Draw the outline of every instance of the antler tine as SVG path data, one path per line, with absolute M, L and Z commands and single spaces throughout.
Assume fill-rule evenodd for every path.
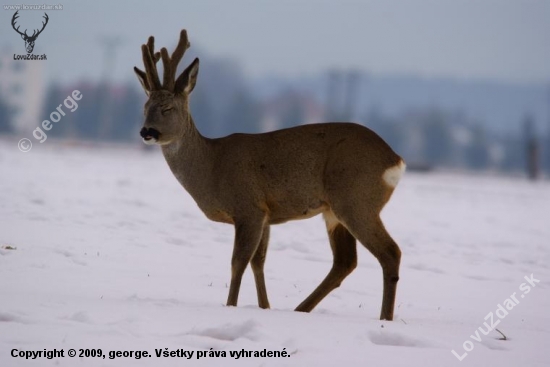
M 12 18 L 12 26 L 15 31 L 21 35 L 23 35 L 25 34 L 19 31 L 20 26 L 17 26 L 17 29 L 16 26 L 16 21 L 19 17 L 18 11 L 16 11 Z
M 175 82 L 174 78 L 175 70 L 172 70 L 172 63 L 166 48 L 162 48 L 160 52 L 163 63 L 164 70 L 163 83 L 163 88 L 168 89 L 166 90 L 172 91 L 174 87 Z
M 147 76 L 147 81 L 149 85 L 151 91 L 156 90 L 160 90 L 161 86 L 156 67 L 156 63 L 158 59 L 151 49 L 147 46 L 154 43 L 152 42 L 148 42 L 148 45 L 142 45 L 142 54 Z M 151 41 L 152 37 L 148 40 Z
M 149 51 L 154 62 L 155 63 L 157 63 L 161 57 L 159 52 L 154 53 L 154 37 L 152 36 L 151 35 L 148 39 L 147 46 L 149 49 Z
M 46 20 L 41 23 L 43 23 L 43 27 L 41 31 L 39 32 L 42 32 L 48 23 L 49 19 L 48 15 L 47 14 L 46 12 L 43 17 Z
M 171 80 L 175 81 L 176 77 L 177 67 L 179 63 L 182 59 L 186 50 L 190 47 L 190 43 L 188 39 L 187 31 L 184 28 L 180 33 L 180 37 L 177 45 L 172 54 L 171 59 Z
M 45 12 L 43 18 L 45 19 L 45 23 L 43 20 L 42 24 L 43 23 L 42 29 L 38 30 L 39 29 L 34 29 L 33 31 L 33 35 L 30 37 L 32 38 L 36 36 L 37 37 L 45 28 L 48 23 L 49 18 L 47 14 Z
M 187 31 L 185 29 L 180 32 L 180 38 L 177 46 L 173 52 L 171 57 L 174 68 L 174 76 L 175 78 L 175 74 L 177 65 L 181 60 L 186 50 L 190 47 L 190 43 L 188 39 Z
M 154 37 L 152 36 L 150 36 L 147 41 L 147 44 L 146 44 L 151 53 L 155 52 L 154 51 Z
M 180 33 L 180 38 L 178 44 L 170 57 L 166 48 L 162 48 L 160 53 L 163 63 L 164 70 L 163 83 L 163 88 L 171 91 L 174 89 L 177 69 L 177 65 L 181 60 L 186 50 L 190 45 L 187 34 L 186 30 L 182 30 Z
M 142 45 L 142 51 L 146 74 L 147 78 L 146 79 L 150 90 L 156 90 L 161 89 L 161 86 L 156 65 L 160 58 L 160 52 L 154 52 L 154 36 L 149 36 L 148 40 L 146 45 Z

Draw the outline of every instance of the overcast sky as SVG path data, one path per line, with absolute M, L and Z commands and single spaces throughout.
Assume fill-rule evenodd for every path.
M 550 0 L 479 0 L 323 1 L 315 0 L 240 1 L 206 0 L 188 1 L 176 0 L 154 1 L 94 1 L 60 0 L 64 10 L 48 11 L 49 23 L 36 42 L 35 54 L 47 53 L 46 78 L 67 81 L 96 78 L 102 73 L 103 59 L 99 39 L 103 36 L 120 36 L 124 43 L 119 47 L 113 72 L 117 80 L 133 79 L 132 66 L 141 65 L 140 46 L 152 34 L 156 36 L 158 45 L 174 46 L 181 28 L 188 29 L 192 45 L 208 55 L 232 57 L 240 61 L 246 74 L 253 77 L 269 74 L 291 75 L 311 74 L 333 67 L 344 68 L 353 67 L 377 74 L 413 74 L 462 78 L 478 78 L 517 82 L 536 81 L 550 82 Z M 14 10 L 0 10 L 0 52 L 7 52 L 5 46 L 11 47 L 10 53 L 25 53 L 23 42 L 10 25 Z M 42 11 L 21 11 L 18 23 L 30 29 L 41 22 Z M 13 4 L 12 0 L 2 0 L 2 4 Z

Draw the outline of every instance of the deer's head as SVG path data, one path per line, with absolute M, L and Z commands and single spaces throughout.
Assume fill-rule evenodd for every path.
M 43 31 L 47 24 L 49 19 L 48 15 L 46 14 L 42 17 L 46 20 L 42 22 L 43 24 L 42 29 L 38 30 L 36 28 L 31 36 L 29 36 L 26 29 L 24 33 L 19 31 L 19 25 L 16 29 L 16 21 L 19 16 L 17 10 L 12 19 L 12 26 L 15 31 L 20 34 L 25 43 L 25 47 L 28 54 L 32 53 L 34 48 L 35 42 L 40 33 Z
M 159 53 L 154 51 L 154 37 L 149 37 L 147 44 L 142 45 L 142 52 L 145 68 L 145 72 L 135 67 L 134 70 L 148 97 L 144 109 L 145 121 L 140 134 L 146 144 L 158 144 L 163 145 L 168 144 L 183 136 L 191 125 L 188 100 L 190 94 L 195 86 L 199 68 L 199 59 L 197 58 L 184 70 L 180 76 L 176 79 L 177 66 L 183 56 L 186 49 L 190 46 L 186 30 L 181 30 L 179 43 L 170 57 L 166 48 L 162 48 Z M 162 86 L 159 78 L 156 63 L 162 58 L 164 73 Z

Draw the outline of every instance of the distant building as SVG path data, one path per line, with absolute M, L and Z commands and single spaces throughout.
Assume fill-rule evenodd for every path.
M 11 49 L 5 47 L 0 54 L 0 94 L 6 103 L 14 108 L 13 127 L 16 132 L 20 132 L 33 130 L 41 121 L 42 108 L 45 92 L 43 73 L 44 61 L 30 60 L 13 60 L 13 53 Z

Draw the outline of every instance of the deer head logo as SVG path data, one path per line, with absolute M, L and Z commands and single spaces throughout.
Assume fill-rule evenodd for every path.
M 16 29 L 16 20 L 19 16 L 17 10 L 12 19 L 12 26 L 15 31 L 20 34 L 22 38 L 25 42 L 25 47 L 28 54 L 32 53 L 34 48 L 35 42 L 39 34 L 43 31 L 47 24 L 49 19 L 48 15 L 45 13 L 44 17 L 45 21 L 43 24 L 42 29 L 38 30 L 36 28 L 31 36 L 27 35 L 27 30 L 23 33 L 19 31 L 19 25 Z

